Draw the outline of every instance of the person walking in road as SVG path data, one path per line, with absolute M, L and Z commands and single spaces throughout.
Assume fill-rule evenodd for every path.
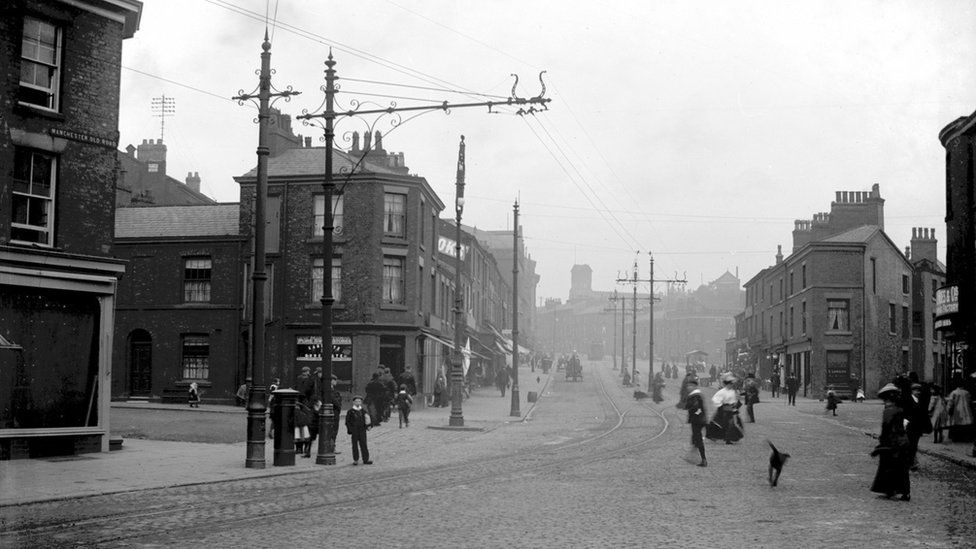
M 657 372 L 654 377 L 651 384 L 652 394 L 652 398 L 655 403 L 659 403 L 663 401 L 662 391 L 665 385 L 665 383 L 661 372 Z
M 738 392 L 734 389 L 735 377 L 730 373 L 724 373 L 722 377 L 723 388 L 718 390 L 712 397 L 712 401 L 716 408 L 714 415 L 706 430 L 706 436 L 710 439 L 724 439 L 726 444 L 732 444 L 742 438 L 743 433 L 738 415 L 738 409 L 740 405 L 738 398 Z
M 870 490 L 888 499 L 900 493 L 903 501 L 910 501 L 910 488 L 909 467 L 911 463 L 910 443 L 905 428 L 907 420 L 902 409 L 898 404 L 900 400 L 900 390 L 892 383 L 888 383 L 877 394 L 884 402 L 881 430 L 878 440 L 878 445 L 870 454 L 879 457 L 878 467 Z
M 796 397 L 799 386 L 799 381 L 795 373 L 791 371 L 789 375 L 786 380 L 786 385 L 788 397 L 788 404 L 791 405 L 796 406 Z
M 400 420 L 399 423 L 401 428 L 405 426 L 409 428 L 409 415 L 413 404 L 413 400 L 409 393 L 406 384 L 400 385 L 400 390 L 394 398 L 394 404 L 398 411 Z
M 904 401 L 908 404 L 903 408 L 908 424 L 906 430 L 909 441 L 909 463 L 912 472 L 918 469 L 917 453 L 919 441 L 924 434 L 931 433 L 932 427 L 928 412 L 928 401 L 932 396 L 924 394 L 923 387 L 920 383 L 915 382 L 910 384 L 910 398 Z
M 371 418 L 371 427 L 379 426 L 381 424 L 383 415 L 383 407 L 388 405 L 386 401 L 386 387 L 383 382 L 379 379 L 380 373 L 374 373 L 365 387 L 365 391 L 366 395 L 365 404 L 366 409 Z
M 691 444 L 698 450 L 701 460 L 698 465 L 701 467 L 706 467 L 707 463 L 702 432 L 707 423 L 707 416 L 704 405 L 702 394 L 698 387 L 698 380 L 692 377 L 688 382 L 687 390 L 688 394 L 685 400 L 685 408 L 688 413 L 688 422 L 691 426 Z
M 352 407 L 347 411 L 345 421 L 347 432 L 350 436 L 352 445 L 353 465 L 358 465 L 361 452 L 363 463 L 367 465 L 374 463 L 370 459 L 367 441 L 367 432 L 371 427 L 371 419 L 366 411 L 362 408 L 363 400 L 361 396 L 357 395 L 352 398 Z
M 770 389 L 772 394 L 771 397 L 776 399 L 780 394 L 780 386 L 781 380 L 780 375 L 778 370 L 774 370 L 770 378 Z
M 826 396 L 826 400 L 825 415 L 827 412 L 831 412 L 833 416 L 836 416 L 836 410 L 840 402 L 840 398 L 836 394 L 834 390 L 829 389 Z
M 759 387 L 755 377 L 754 373 L 750 372 L 746 376 L 743 386 L 743 397 L 745 401 L 748 418 L 749 423 L 755 423 L 754 405 L 759 403 Z

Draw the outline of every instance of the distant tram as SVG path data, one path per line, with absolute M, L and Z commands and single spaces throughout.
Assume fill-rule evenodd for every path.
M 590 345 L 588 356 L 589 360 L 602 360 L 604 356 L 604 348 L 602 342 L 595 342 Z

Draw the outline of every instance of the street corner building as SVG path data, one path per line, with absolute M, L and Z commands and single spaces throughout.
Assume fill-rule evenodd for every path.
M 779 372 L 781 381 L 792 375 L 798 379 L 801 395 L 823 399 L 828 388 L 848 398 L 860 387 L 871 395 L 896 375 L 914 370 L 920 379 L 941 383 L 946 379 L 944 341 L 935 328 L 936 291 L 945 283 L 945 266 L 936 258 L 937 244 L 935 229 L 914 227 L 910 245 L 902 252 L 884 230 L 884 201 L 877 183 L 868 191 L 837 191 L 828 212 L 815 213 L 811 219 L 794 221 L 792 253 L 784 257 L 780 248 L 773 266 L 765 268 L 745 283 L 746 307 L 736 318 L 736 334 L 728 343 L 730 350 L 749 363 L 742 365 L 765 380 Z
M 116 285 L 126 263 L 113 257 L 114 202 L 116 193 L 120 63 L 123 40 L 133 36 L 139 25 L 143 4 L 135 0 L 93 0 L 49 1 L 12 0 L 0 6 L 0 38 L 3 54 L 4 79 L 0 103 L 0 460 L 108 450 L 110 371 Z

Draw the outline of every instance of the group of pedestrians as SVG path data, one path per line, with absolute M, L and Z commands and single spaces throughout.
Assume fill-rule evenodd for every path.
M 370 427 L 378 426 L 390 419 L 394 408 L 400 411 L 399 405 L 395 406 L 398 394 L 402 391 L 407 393 L 411 397 L 416 394 L 415 378 L 408 371 L 400 375 L 399 384 L 388 367 L 380 365 L 365 387 L 365 393 L 364 406 L 370 416 L 371 423 Z

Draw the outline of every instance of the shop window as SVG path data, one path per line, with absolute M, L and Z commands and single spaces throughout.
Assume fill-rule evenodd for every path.
M 11 224 L 11 242 L 53 246 L 54 208 L 55 186 L 57 167 L 57 157 L 38 151 L 17 147 L 14 152 Z
M 209 336 L 205 335 L 184 335 L 182 342 L 182 355 L 181 359 L 183 380 L 209 380 L 209 363 L 210 349 Z
M 61 46 L 61 29 L 47 22 L 31 17 L 24 17 L 21 54 L 20 88 L 18 98 L 20 103 L 27 104 L 55 111 L 59 110 L 59 93 L 61 66 L 60 50 Z

